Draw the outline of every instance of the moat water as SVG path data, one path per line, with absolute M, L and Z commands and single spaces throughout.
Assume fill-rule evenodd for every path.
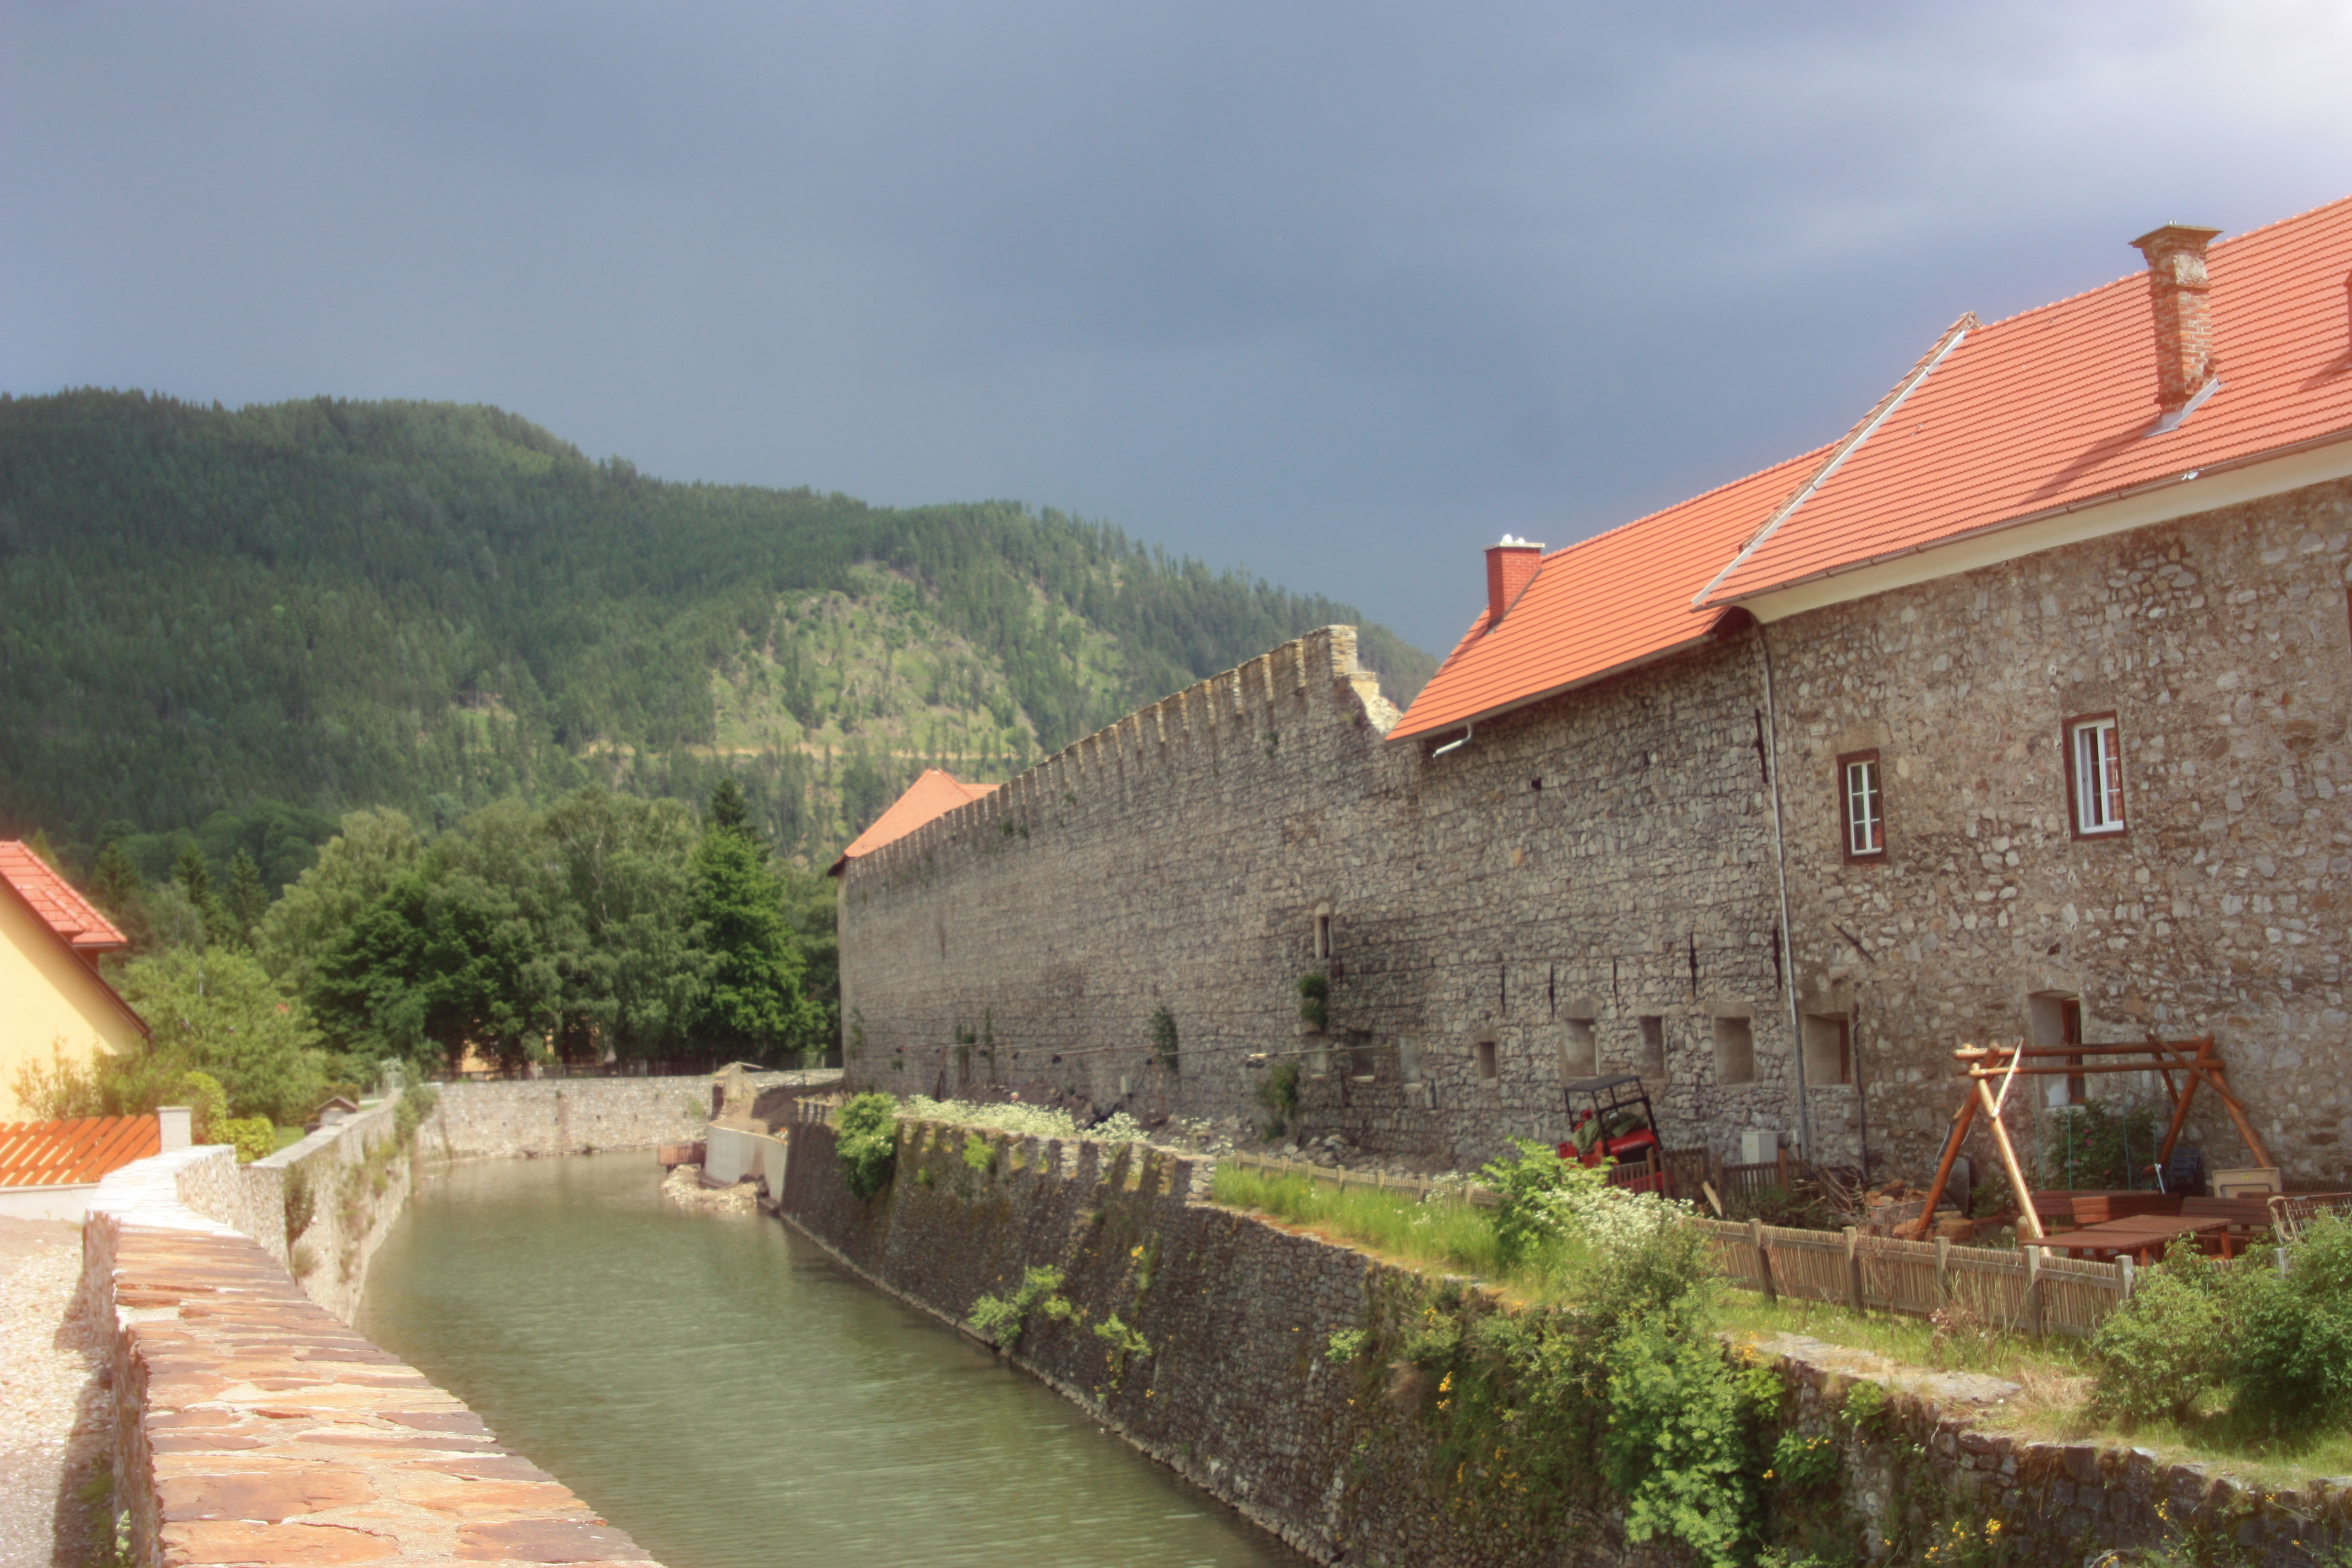
M 669 1568 L 768 1568 L 776 1564 L 949 1565 L 1299 1568 L 1306 1560 L 1096 1426 L 1081 1411 L 945 1327 L 868 1287 L 772 1218 L 692 1214 L 662 1205 L 650 1152 L 451 1166 L 424 1184 L 374 1260 L 358 1328 L 469 1404 L 502 1438 L 564 1482 Z

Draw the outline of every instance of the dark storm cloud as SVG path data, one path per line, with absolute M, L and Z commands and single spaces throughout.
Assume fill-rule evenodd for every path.
M 1475 549 L 1506 530 L 1560 543 L 1836 435 L 1963 309 L 2000 316 L 2129 271 L 2128 237 L 2171 217 L 2247 227 L 2352 190 L 2352 121 L 2340 107 L 2352 39 L 2336 7 L 2264 6 L 1465 7 L 1244 5 L 0 8 L 0 385 L 123 384 L 234 402 L 329 393 L 494 401 L 660 474 L 834 488 L 887 502 L 1007 495 L 1108 517 L 1172 547 L 1348 597 L 1433 647 L 1449 644 L 1479 595 Z

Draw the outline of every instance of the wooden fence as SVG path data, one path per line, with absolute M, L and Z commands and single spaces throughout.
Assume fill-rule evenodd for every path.
M 1958 1247 L 1947 1239 L 1916 1242 L 1864 1236 L 1853 1226 L 1837 1233 L 1703 1219 L 1696 1222 L 1711 1237 L 1722 1272 L 1735 1284 L 1775 1299 L 1785 1297 L 1924 1315 L 1944 1310 L 2011 1332 L 2087 1337 L 2130 1293 L 2134 1273 L 2130 1262 L 2101 1263 L 2042 1257 L 2038 1248 L 2020 1251 Z

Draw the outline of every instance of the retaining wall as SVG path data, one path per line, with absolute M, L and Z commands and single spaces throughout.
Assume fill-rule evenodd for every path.
M 455 1082 L 440 1085 L 436 1112 L 423 1124 L 422 1145 L 432 1156 L 449 1160 L 541 1156 L 648 1148 L 666 1142 L 693 1142 L 714 1111 L 709 1074 L 656 1078 L 601 1078 Z M 837 1073 L 771 1072 L 747 1075 L 756 1089 L 836 1077 Z
M 108 1176 L 83 1224 L 86 1306 L 103 1327 L 110 1384 L 115 1504 L 126 1519 L 131 1560 L 141 1565 L 591 1563 L 655 1566 L 629 1537 L 601 1521 L 572 1492 L 500 1444 L 464 1404 L 353 1332 L 302 1291 L 266 1248 L 208 1214 L 237 1206 L 249 1190 L 227 1147 L 209 1146 L 154 1156 Z
M 1425 1299 L 1427 1280 L 1360 1254 L 1209 1204 L 1212 1163 L 1138 1147 L 987 1137 L 993 1150 L 985 1172 L 966 1160 L 967 1129 L 902 1122 L 897 1177 L 880 1197 L 860 1202 L 840 1180 L 834 1131 L 813 1114 L 791 1130 L 782 1215 L 870 1281 L 949 1321 L 961 1322 L 981 1295 L 1006 1293 L 1031 1266 L 1058 1266 L 1079 1322 L 1033 1314 L 1014 1359 L 1137 1446 L 1324 1563 L 1568 1564 L 1616 1568 L 1685 1561 L 1678 1552 L 1625 1543 L 1622 1515 L 1606 1506 L 1567 1510 L 1538 1541 L 1506 1534 L 1443 1482 L 1402 1376 L 1328 1360 L 1331 1332 L 1391 1321 Z M 1874 1558 L 1954 1519 L 2000 1518 L 2021 1562 L 2076 1564 L 2089 1547 L 2153 1544 L 2180 1528 L 2234 1533 L 2256 1563 L 2304 1564 L 2352 1536 L 2347 1492 L 2320 1482 L 2301 1492 L 2270 1493 L 2146 1452 L 2031 1442 L 1979 1428 L 1976 1410 L 2014 1386 L 1965 1375 L 1924 1373 L 1806 1340 L 1785 1339 L 1752 1347 L 1779 1362 L 1789 1390 L 1782 1418 L 1800 1432 L 1832 1435 L 1842 1449 L 1841 1501 L 1855 1545 Z M 1845 1391 L 1860 1380 L 1887 1390 L 1885 1412 L 1863 1430 L 1840 1417 Z M 1124 1354 L 1095 1330 L 1115 1313 L 1150 1350 Z

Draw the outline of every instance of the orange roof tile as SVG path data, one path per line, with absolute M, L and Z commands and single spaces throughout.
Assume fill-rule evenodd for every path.
M 90 955 L 128 947 L 127 939 L 93 906 L 24 843 L 0 840 L 0 879 L 5 879 L 48 928 L 78 952 Z
M 115 1169 L 161 1152 L 160 1126 L 156 1115 L 142 1115 L 0 1124 L 0 1188 L 95 1183 Z
M 1540 571 L 1491 632 L 1484 610 L 1388 738 L 1398 741 L 1456 727 L 1585 683 L 1705 638 L 1713 620 L 1692 616 L 1689 596 L 1768 515 L 1802 485 L 1830 449 L 1822 447 L 1672 508 L 1545 555 Z
M 1715 606 L 2074 505 L 2352 431 L 2352 342 L 2347 342 L 2346 277 L 2352 269 L 2352 197 L 2212 246 L 2208 254 L 2213 342 L 2221 386 L 2174 430 L 2155 437 L 2157 361 L 2146 272 L 1974 331 L 1836 475 L 1709 592 L 1704 603 Z
M 928 767 L 885 812 L 845 849 L 828 873 L 837 876 L 851 859 L 856 858 L 901 837 L 958 806 L 987 795 L 997 786 L 991 784 L 968 784 L 940 769 Z
M 1987 326 L 1964 320 L 1843 440 L 1548 556 L 1535 581 L 1491 633 L 1483 612 L 1389 738 L 1425 736 L 1496 714 L 1697 643 L 1740 600 L 2179 479 L 2352 436 L 2352 342 L 2347 342 L 2346 279 L 2352 271 L 2352 196 L 2211 247 L 2208 254 L 2212 332 L 2221 386 L 2173 430 L 2156 436 L 2158 371 L 2146 272 Z

